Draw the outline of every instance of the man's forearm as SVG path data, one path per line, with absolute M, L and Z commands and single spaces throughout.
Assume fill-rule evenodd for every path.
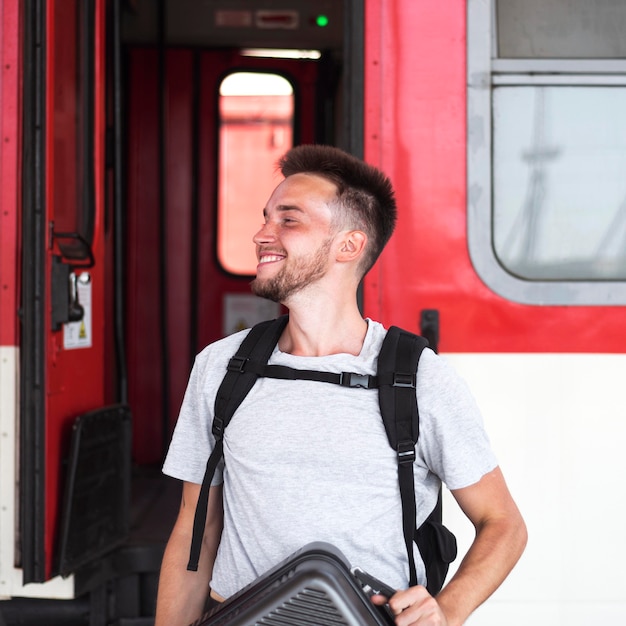
M 491 521 L 478 528 L 476 538 L 461 564 L 457 572 L 436 598 L 447 619 L 449 626 L 460 626 L 499 586 L 517 562 L 523 551 L 526 544 L 526 528 L 521 516 L 517 516 Z
M 190 539 L 183 535 L 173 533 L 168 543 L 164 554 L 159 581 L 158 597 L 155 626 L 187 626 L 200 617 L 203 611 L 209 590 L 210 577 L 213 563 L 209 561 L 207 551 L 203 551 L 199 564 L 198 571 L 187 571 L 186 567 L 189 551 Z
M 209 589 L 215 559 L 221 535 L 223 519 L 221 486 L 210 488 L 207 512 L 207 519 L 197 571 L 188 571 L 187 566 L 193 530 L 194 515 L 201 486 L 185 482 L 180 512 L 167 545 L 162 562 L 159 583 L 155 626 L 187 626 L 202 615 Z

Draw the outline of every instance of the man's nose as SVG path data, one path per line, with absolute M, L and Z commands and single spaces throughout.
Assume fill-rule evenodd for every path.
M 272 241 L 275 239 L 275 234 L 273 229 L 270 223 L 264 223 L 261 227 L 253 237 L 253 242 L 258 245 Z

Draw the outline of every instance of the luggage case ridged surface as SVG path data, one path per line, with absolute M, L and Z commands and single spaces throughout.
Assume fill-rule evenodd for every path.
M 194 626 L 389 626 L 394 623 L 385 608 L 374 606 L 362 586 L 350 570 L 349 564 L 342 553 L 330 544 L 318 542 L 306 546 L 243 589 L 207 615 L 195 622 Z

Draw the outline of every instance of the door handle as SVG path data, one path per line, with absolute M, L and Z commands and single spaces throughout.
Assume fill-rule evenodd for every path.
M 439 311 L 435 309 L 425 309 L 421 311 L 420 318 L 420 334 L 429 341 L 429 346 L 434 352 L 438 352 L 439 336 L 440 332 Z
M 68 321 L 74 322 L 82 320 L 84 316 L 84 307 L 80 304 L 77 285 L 78 279 L 74 271 L 70 271 L 69 278 L 69 282 L 70 286 L 69 291 Z
M 89 275 L 84 271 L 79 278 L 71 266 L 63 262 L 62 257 L 55 254 L 52 258 L 51 295 L 52 331 L 59 331 L 65 323 L 80 321 L 84 318 L 84 308 L 79 301 L 78 292 L 78 280 L 85 280 L 82 276 Z

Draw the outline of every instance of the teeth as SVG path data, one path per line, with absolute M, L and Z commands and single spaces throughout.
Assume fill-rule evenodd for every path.
M 277 261 L 282 259 L 283 257 L 282 256 L 274 255 L 264 255 L 260 257 L 259 263 L 265 263 Z

